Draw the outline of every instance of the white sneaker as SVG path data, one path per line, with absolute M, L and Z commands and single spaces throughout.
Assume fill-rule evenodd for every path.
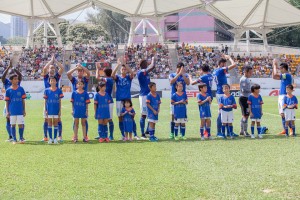
M 58 144 L 58 142 L 56 138 L 55 138 L 53 143 L 56 144 Z
M 255 139 L 255 135 L 253 134 L 251 134 L 251 139 Z
M 50 138 L 48 141 L 48 144 L 52 144 L 53 142 L 52 138 L 51 140 Z
M 261 139 L 263 138 L 262 134 L 258 134 L 258 138 Z
M 134 139 L 136 140 L 140 140 L 140 137 L 139 136 L 135 136 Z
M 201 140 L 204 141 L 205 139 L 204 135 L 203 137 L 202 135 Z
M 6 140 L 4 141 L 6 142 L 13 142 L 13 139 L 11 138 Z

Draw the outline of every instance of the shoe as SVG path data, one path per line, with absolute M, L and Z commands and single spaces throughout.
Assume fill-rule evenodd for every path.
M 232 137 L 238 137 L 239 135 L 234 133 L 233 131 L 231 134 Z
M 184 136 L 181 136 L 182 141 L 183 140 L 184 140 L 188 139 Z
M 255 139 L 255 135 L 253 134 L 251 134 L 251 139 Z
M 157 137 L 153 136 L 154 140 L 157 141 L 159 140 Z
M 58 138 L 58 142 L 63 142 L 63 140 L 61 136 L 59 137 Z
M 49 138 L 45 137 L 40 141 L 43 142 L 47 142 L 49 140 L 47 139 Z
M 215 139 L 211 136 L 209 136 L 208 138 L 209 140 L 213 140 Z
M 205 129 L 204 131 L 204 137 L 207 138 L 208 138 L 208 133 Z
M 245 131 L 244 134 L 245 137 L 250 137 L 250 134 L 249 133 Z
M 106 140 L 104 138 L 100 138 L 99 141 L 99 143 L 102 143 Z
M 285 135 L 286 133 L 284 129 L 283 131 L 278 134 L 279 135 Z
M 153 136 L 149 138 L 149 141 L 153 142 L 157 142 L 156 138 Z
M 175 136 L 174 140 L 175 139 L 177 141 L 181 138 L 179 136 Z
M 244 136 L 244 131 L 240 131 L 239 135 Z
M 83 139 L 83 142 L 88 143 L 89 141 L 89 139 L 87 137 Z
M 139 136 L 135 136 L 134 139 L 136 140 L 140 140 L 140 137 Z
M 93 139 L 99 140 L 101 138 L 98 136 Z
M 261 139 L 263 138 L 262 134 L 258 134 L 258 138 Z
M 130 141 L 133 141 L 133 139 L 131 138 L 127 139 Z
M 25 144 L 25 140 L 23 139 L 21 139 L 19 143 L 21 144 Z
M 203 137 L 202 135 L 201 140 L 204 141 L 205 139 L 204 135 Z
M 147 140 L 148 139 L 146 135 L 145 134 L 141 136 L 141 140 Z
M 220 138 L 224 138 L 225 134 L 224 136 L 222 133 L 217 133 L 217 137 Z
M 7 138 L 9 139 L 5 140 L 5 142 L 13 142 L 13 138 Z
M 110 141 L 110 139 L 109 138 L 105 138 L 105 140 L 108 144 Z
M 170 132 L 169 139 L 174 139 L 174 135 L 175 134 L 171 133 Z
M 52 144 L 53 142 L 52 138 L 51 140 L 50 138 L 48 141 L 48 144 Z
M 72 141 L 75 143 L 79 142 L 78 141 L 78 139 L 73 137 Z
M 125 137 L 121 140 L 126 141 L 129 139 L 126 137 Z
M 109 136 L 109 140 L 112 141 L 114 140 L 113 136 Z
M 294 132 L 293 134 L 293 130 L 294 129 L 290 128 L 290 136 L 293 136 Z
M 55 144 L 59 144 L 57 139 L 55 138 L 53 142 Z

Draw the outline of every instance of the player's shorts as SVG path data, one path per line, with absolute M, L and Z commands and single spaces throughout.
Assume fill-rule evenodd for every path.
M 224 123 L 233 123 L 233 118 L 234 120 L 233 115 L 233 111 L 229 111 L 228 113 L 228 111 L 220 110 L 221 116 L 221 122 Z
M 283 99 L 285 95 L 279 95 L 278 98 L 278 104 L 279 114 L 280 114 L 284 113 L 283 108 Z
M 147 101 L 147 96 L 139 96 L 140 111 L 142 115 L 147 115 L 147 104 L 146 99 Z
M 241 108 L 242 114 L 244 116 L 249 116 L 250 112 L 249 108 L 248 99 L 247 97 L 242 96 L 240 97 L 239 98 L 239 104 Z
M 254 122 L 261 122 L 261 118 L 251 118 L 251 121 Z
M 170 102 L 170 114 L 173 115 L 174 115 L 174 104 L 173 106 Z
M 109 105 L 110 119 L 113 119 L 113 111 L 114 103 L 110 103 Z
M 123 102 L 125 101 L 116 101 L 116 108 L 117 116 L 120 117 L 121 115 L 122 108 L 124 107 Z
M 201 121 L 203 119 L 204 120 L 211 119 L 211 117 L 200 117 Z
M 48 115 L 48 119 L 58 119 L 60 117 L 57 115 Z
M 285 120 L 288 121 L 295 121 L 296 120 L 295 113 L 295 109 L 285 109 L 284 112 Z
M 148 119 L 148 122 L 154 123 L 158 123 L 158 120 L 150 119 Z
M 174 119 L 174 123 L 183 124 L 187 123 L 188 122 L 187 118 L 177 118 L 179 119 Z
M 20 124 L 24 124 L 24 116 L 22 115 L 17 115 L 13 116 L 10 116 L 10 124 L 13 125 L 17 124 L 20 125 Z

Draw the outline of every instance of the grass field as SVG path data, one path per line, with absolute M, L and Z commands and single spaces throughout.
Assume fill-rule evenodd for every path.
M 188 115 L 187 133 L 188 141 L 172 141 L 168 140 L 169 130 L 169 99 L 163 99 L 159 122 L 156 129 L 156 134 L 160 141 L 156 143 L 145 141 L 126 142 L 116 141 L 106 144 L 100 144 L 93 139 L 88 145 L 81 142 L 74 144 L 70 141 L 72 137 L 72 130 L 71 105 L 68 100 L 63 100 L 63 135 L 65 142 L 59 145 L 50 145 L 39 142 L 43 135 L 42 126 L 42 101 L 27 101 L 27 111 L 25 132 L 26 144 L 13 145 L 4 141 L 7 137 L 5 129 L 5 118 L 0 118 L 1 131 L 0 142 L 0 199 L 300 199 L 300 193 L 300 158 L 300 137 L 288 138 L 276 136 L 277 132 L 281 131 L 281 121 L 277 115 L 277 97 L 265 97 L 263 124 L 269 128 L 269 133 L 261 140 L 252 140 L 248 138 L 238 138 L 234 140 L 199 141 L 199 118 L 198 109 L 194 99 L 190 99 Z M 97 134 L 97 122 L 90 117 L 89 122 L 89 137 L 94 138 Z M 235 113 L 234 132 L 239 133 L 240 108 Z M 212 109 L 214 114 L 212 131 L 215 136 L 215 123 L 217 106 L 213 104 Z M 115 139 L 120 139 L 117 120 L 115 116 Z M 138 113 L 138 100 L 134 98 L 134 107 Z M 300 121 L 296 121 L 296 129 L 299 130 Z M 93 115 L 91 103 L 89 115 Z M 1 101 L 0 108 L 5 103 Z M 300 119 L 298 111 L 296 116 Z

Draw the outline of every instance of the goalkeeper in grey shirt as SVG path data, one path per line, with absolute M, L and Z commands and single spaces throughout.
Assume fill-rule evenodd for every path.
M 244 74 L 240 79 L 240 91 L 239 104 L 241 108 L 242 114 L 241 124 L 241 128 L 240 135 L 244 135 L 244 136 L 248 137 L 250 136 L 248 132 L 247 132 L 249 113 L 250 115 L 249 111 L 248 98 L 251 93 L 251 84 L 250 77 L 252 76 L 253 70 L 251 66 L 246 66 L 244 69 Z

